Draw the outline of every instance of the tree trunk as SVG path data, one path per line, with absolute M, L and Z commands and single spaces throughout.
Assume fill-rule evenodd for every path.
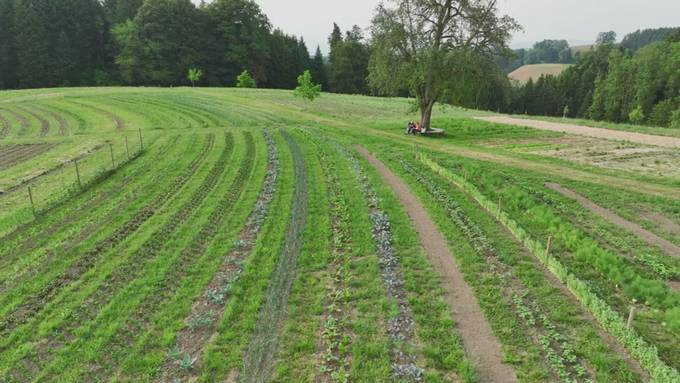
M 434 100 L 422 100 L 420 104 L 421 118 L 421 128 L 425 131 L 431 131 L 431 120 L 432 112 L 434 104 Z

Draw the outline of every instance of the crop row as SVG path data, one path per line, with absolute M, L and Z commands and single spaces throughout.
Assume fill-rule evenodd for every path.
M 58 144 L 53 143 L 47 144 L 36 144 L 22 145 L 0 146 L 0 170 L 8 168 L 37 156 L 49 150 Z
M 116 292 L 133 280 L 145 269 L 144 265 L 160 253 L 166 241 L 193 212 L 207 196 L 217 183 L 224 168 L 224 164 L 233 151 L 233 138 L 231 134 L 226 134 L 225 139 L 226 143 L 219 160 L 211 169 L 199 187 L 183 205 L 170 218 L 163 226 L 156 231 L 121 265 L 105 278 L 102 285 L 71 311 L 62 313 L 61 325 L 47 337 L 46 343 L 50 349 L 49 354 L 38 355 L 39 360 L 31 360 L 35 365 L 43 366 L 53 358 L 56 350 L 64 345 L 58 339 L 71 338 L 80 325 L 94 319 L 100 311 L 114 296 Z M 77 278 L 96 264 L 97 258 L 92 257 L 88 258 L 89 253 L 76 262 L 76 267 L 86 262 L 85 266 L 74 270 L 73 266 L 69 269 L 79 273 L 72 278 Z M 146 221 L 164 203 L 158 202 L 163 198 L 170 198 L 173 194 L 166 192 L 154 200 L 159 204 L 144 209 L 152 214 L 146 217 Z M 205 147 L 206 156 L 212 146 L 214 138 L 211 134 Z M 123 241 L 133 230 L 117 237 L 117 242 Z M 176 181 L 172 186 L 178 186 Z M 36 356 L 29 354 L 28 358 Z M 184 182 L 189 181 L 188 176 Z M 186 176 L 188 172 L 181 176 Z
M 107 357 L 102 359 L 106 365 L 99 366 L 85 378 L 78 377 L 87 381 L 103 379 L 97 373 L 102 374 L 120 364 L 121 358 L 125 356 L 128 347 L 142 334 L 147 330 L 151 323 L 152 316 L 162 308 L 173 296 L 181 286 L 188 271 L 200 257 L 204 254 L 218 232 L 235 203 L 241 196 L 254 165 L 253 157 L 255 150 L 255 146 L 251 132 L 245 132 L 245 155 L 232 182 L 221 199 L 216 204 L 205 223 L 184 248 L 178 258 L 173 260 L 171 265 L 160 279 L 154 282 L 133 312 L 125 320 L 120 317 L 115 318 L 120 325 L 117 330 L 107 335 L 103 338 L 96 337 L 98 342 L 105 342 L 103 346 L 107 351 Z M 141 269 L 145 261 L 134 260 L 133 264 Z M 226 156 L 217 161 L 222 168 L 226 162 Z M 52 365 L 51 370 L 62 370 L 63 366 L 58 365 Z M 90 340 L 86 337 L 78 340 L 87 343 Z M 84 361 L 90 365 L 96 365 L 99 363 Z M 131 299 L 126 299 L 125 303 L 129 305 Z M 130 280 L 124 283 L 129 284 Z
M 295 189 L 292 204 L 292 211 L 275 270 L 272 275 L 269 287 L 263 304 L 259 311 L 254 335 L 243 359 L 243 368 L 241 372 L 242 381 L 251 382 L 260 382 L 268 380 L 273 372 L 275 354 L 278 348 L 278 339 L 281 326 L 286 317 L 286 309 L 291 289 L 297 270 L 297 261 L 302 245 L 307 215 L 307 166 L 301 149 L 292 137 L 286 131 L 280 132 L 291 149 L 295 174 Z
M 214 136 L 210 135 L 202 150 L 182 175 L 175 179 L 169 187 L 156 196 L 154 200 L 139 211 L 111 235 L 97 244 L 66 271 L 61 274 L 38 292 L 32 295 L 22 304 L 0 322 L 0 332 L 6 333 L 27 320 L 40 310 L 43 306 L 47 302 L 61 290 L 78 279 L 81 274 L 90 269 L 105 252 L 115 247 L 129 235 L 133 233 L 145 222 L 155 214 L 160 207 L 181 190 L 184 185 L 189 181 L 212 148 L 214 141 Z
M 225 308 L 230 298 L 230 294 L 234 286 L 239 280 L 246 260 L 253 250 L 275 194 L 280 165 L 278 151 L 274 139 L 268 130 L 264 130 L 264 135 L 267 148 L 267 169 L 263 185 L 252 210 L 232 249 L 226 255 L 222 263 L 203 293 L 192 306 L 191 312 L 185 320 L 185 327 L 177 333 L 175 343 L 165 361 L 163 367 L 159 370 L 161 382 L 176 379 L 186 380 L 200 376 L 204 348 L 216 331 Z
M 351 296 L 350 286 L 352 279 L 352 274 L 350 270 L 351 242 L 350 224 L 351 220 L 348 203 L 343 193 L 334 158 L 329 154 L 326 147 L 322 147 L 318 140 L 314 140 L 328 188 L 328 194 L 330 202 L 330 220 L 331 226 L 330 263 L 326 268 L 330 281 L 325 298 L 325 311 L 321 335 L 323 340 L 323 347 L 319 356 L 321 364 L 317 371 L 320 380 L 338 382 L 348 382 L 350 375 L 350 350 L 352 338 L 356 337 L 350 326 L 350 317 L 352 309 L 349 300 Z
M 407 295 L 400 269 L 400 262 L 392 242 L 392 233 L 389 219 L 382 209 L 380 199 L 370 183 L 366 174 L 357 158 L 344 148 L 338 145 L 337 148 L 350 163 L 370 210 L 370 217 L 373 225 L 372 229 L 379 259 L 382 281 L 389 300 L 395 302 L 398 313 L 388 320 L 386 331 L 391 341 L 392 370 L 395 378 L 416 381 L 421 381 L 424 376 L 424 370 L 416 365 L 416 356 L 413 350 L 413 343 L 415 339 L 415 322 L 411 307 L 407 299 Z
M 499 221 L 541 261 L 562 283 L 566 285 L 586 308 L 591 311 L 602 327 L 616 337 L 630 352 L 650 374 L 655 381 L 664 382 L 674 382 L 680 379 L 677 371 L 660 360 L 657 349 L 643 340 L 633 329 L 629 328 L 619 314 L 593 292 L 588 285 L 576 276 L 547 250 L 547 244 L 533 238 L 513 219 L 505 212 L 499 209 L 498 203 L 490 200 L 480 192 L 478 188 L 468 182 L 464 178 L 445 169 L 422 154 L 419 159 L 431 169 L 452 182 L 474 198 L 477 202 L 492 214 L 498 217 Z
M 44 246 L 70 242 L 74 244 L 85 241 L 90 236 L 82 234 L 99 232 L 99 228 L 112 221 L 111 217 L 124 208 L 126 204 L 121 202 L 130 197 L 134 198 L 141 191 L 146 191 L 150 185 L 159 186 L 159 182 L 167 176 L 167 172 L 158 170 L 159 159 L 172 151 L 179 136 L 175 136 L 154 148 L 156 154 L 151 157 L 143 157 L 127 168 L 108 179 L 102 188 L 91 187 L 67 202 L 59 209 L 55 209 L 49 214 L 40 216 L 39 220 L 34 221 L 29 225 L 24 226 L 3 238 L 0 248 L 0 270 L 12 270 L 13 279 L 17 279 L 23 270 L 21 264 L 29 265 L 35 261 L 38 251 L 47 250 Z M 0 271 L 0 291 L 5 291 L 9 276 Z M 153 174 L 152 180 L 149 184 L 136 183 L 137 179 L 146 179 L 146 174 Z M 81 229 L 82 219 L 90 220 L 90 225 Z M 31 273 L 35 276 L 42 269 L 32 266 Z M 71 236 L 67 239 L 60 236 L 67 231 Z M 68 246 L 59 251 L 64 253 L 70 251 Z M 112 210 L 103 213 L 100 208 Z M 20 256 L 20 263 L 15 262 Z
M 552 322 L 545 314 L 537 302 L 533 300 L 528 290 L 518 278 L 513 275 L 512 269 L 504 264 L 499 258 L 499 252 L 483 231 L 447 193 L 434 183 L 432 179 L 417 167 L 400 158 L 396 159 L 429 193 L 437 202 L 450 218 L 460 229 L 476 251 L 484 257 L 489 267 L 489 271 L 501 282 L 499 286 L 505 296 L 512 298 L 516 314 L 524 319 L 524 324 L 532 335 L 533 339 L 543 347 L 544 357 L 556 374 L 563 382 L 592 381 L 587 375 L 584 360 L 578 360 L 573 346 L 565 336 L 560 333 Z

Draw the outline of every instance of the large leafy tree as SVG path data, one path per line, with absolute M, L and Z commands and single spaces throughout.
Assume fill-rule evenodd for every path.
M 187 69 L 201 63 L 201 55 L 198 48 L 202 39 L 201 32 L 202 16 L 190 0 L 146 0 L 140 8 L 134 20 L 121 24 L 114 30 L 120 53 L 116 59 L 124 78 L 129 82 L 156 85 L 175 85 L 188 82 L 185 77 Z
M 259 83 L 265 83 L 267 75 L 268 39 L 271 27 L 267 17 L 262 12 L 259 6 L 253 0 L 216 0 L 204 8 L 208 18 L 208 24 L 203 26 L 210 34 L 203 43 L 208 61 L 206 68 L 206 78 L 211 85 L 233 85 L 233 80 L 246 68 Z
M 372 23 L 372 40 L 374 48 L 370 64 L 369 80 L 372 87 L 383 94 L 395 93 L 402 89 L 408 89 L 416 98 L 421 114 L 421 123 L 426 129 L 430 129 L 433 105 L 438 101 L 442 101 L 455 92 L 458 85 L 457 78 L 475 66 L 477 58 L 507 49 L 507 44 L 513 31 L 521 28 L 512 17 L 499 15 L 496 0 L 392 0 L 389 6 L 383 4 L 379 5 Z

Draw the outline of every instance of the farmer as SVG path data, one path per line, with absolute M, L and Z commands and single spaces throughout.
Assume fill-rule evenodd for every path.
M 406 135 L 415 134 L 415 126 L 416 126 L 414 122 L 412 121 L 411 121 L 407 124 L 407 128 Z

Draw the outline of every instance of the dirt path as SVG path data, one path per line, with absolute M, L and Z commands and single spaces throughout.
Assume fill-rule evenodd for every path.
M 501 348 L 470 287 L 464 280 L 463 275 L 457 267 L 444 239 L 422 205 L 404 182 L 375 157 L 362 147 L 358 147 L 359 152 L 376 168 L 383 178 L 392 188 L 401 202 L 409 216 L 432 265 L 436 268 L 442 277 L 442 284 L 446 292 L 446 300 L 457 324 L 457 328 L 463 340 L 464 348 L 477 367 L 477 371 L 482 382 L 516 382 L 517 378 L 512 367 L 503 363 Z
M 671 234 L 675 235 L 680 236 L 680 227 L 677 223 L 661 214 L 654 212 L 642 212 L 640 215 L 644 218 L 653 222 L 663 230 Z
M 658 146 L 672 148 L 680 148 L 680 138 L 651 135 L 647 134 L 632 132 L 620 131 L 608 129 L 590 127 L 572 124 L 559 123 L 502 116 L 493 116 L 489 117 L 476 117 L 475 119 L 489 122 L 530 127 L 536 129 L 560 132 L 610 140 L 625 141 L 633 142 L 641 144 Z
M 601 217 L 606 219 L 617 226 L 626 230 L 636 235 L 651 245 L 659 247 L 672 256 L 680 258 L 680 248 L 666 239 L 664 239 L 634 223 L 627 220 L 613 212 L 598 205 L 579 194 L 558 184 L 547 182 L 545 186 L 569 198 L 574 199 L 585 208 L 591 212 Z

